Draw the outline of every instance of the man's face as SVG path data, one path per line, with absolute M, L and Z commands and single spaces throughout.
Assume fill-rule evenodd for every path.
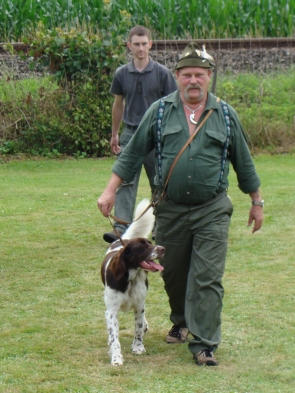
M 152 41 L 149 41 L 149 40 L 147 36 L 143 36 L 133 35 L 131 38 L 131 42 L 127 43 L 128 47 L 132 53 L 135 59 L 142 60 L 148 58 L 149 51 L 152 45 Z
M 185 99 L 187 102 L 196 103 L 202 101 L 205 96 L 206 98 L 209 87 L 211 72 L 213 72 L 209 69 L 198 67 L 185 67 L 176 71 L 176 77 L 177 81 L 180 91 L 181 97 Z

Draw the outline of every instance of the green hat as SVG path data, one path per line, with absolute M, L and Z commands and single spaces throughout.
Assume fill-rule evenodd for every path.
M 186 67 L 198 67 L 212 69 L 214 70 L 215 66 L 214 60 L 212 56 L 208 54 L 205 48 L 205 45 L 202 45 L 202 51 L 198 49 L 198 45 L 193 42 L 191 42 L 184 50 L 180 56 L 179 60 L 174 70 L 180 69 Z

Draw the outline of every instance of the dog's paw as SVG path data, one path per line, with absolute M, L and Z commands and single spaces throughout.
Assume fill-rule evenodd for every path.
M 112 357 L 111 361 L 111 365 L 116 366 L 124 365 L 123 364 L 123 357 L 120 353 L 120 355 L 116 355 Z
M 136 341 L 134 343 L 133 341 L 132 347 L 131 345 L 132 351 L 135 355 L 136 354 L 140 355 L 141 354 L 145 352 L 146 352 L 144 345 L 143 346 L 142 342 Z

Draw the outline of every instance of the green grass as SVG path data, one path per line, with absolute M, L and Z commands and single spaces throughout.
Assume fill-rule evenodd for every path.
M 29 93 L 33 99 L 39 99 L 45 95 L 48 95 L 58 89 L 58 85 L 52 78 L 48 77 L 34 77 L 22 79 L 16 81 L 9 78 L 13 75 L 12 71 L 7 69 L 7 78 L 0 78 L 0 100 L 3 102 L 14 102 L 18 100 L 27 100 Z M 2 72 L 4 74 L 3 70 L 6 67 L 2 67 Z
M 103 289 L 100 278 L 100 265 L 107 246 L 102 239 L 102 234 L 111 228 L 108 220 L 102 217 L 96 207 L 96 201 L 108 180 L 113 159 L 11 161 L 0 165 L 0 247 L 1 251 L 0 268 L 0 393 L 55 393 L 59 392 L 92 393 L 154 392 L 207 393 L 264 393 L 293 392 L 295 379 L 293 354 L 295 349 L 294 301 L 295 297 L 294 281 L 295 227 L 294 221 L 295 205 L 294 186 L 295 182 L 294 155 L 255 156 L 256 166 L 262 181 L 262 193 L 265 200 L 265 222 L 261 231 L 253 235 L 247 225 L 250 198 L 239 191 L 232 170 L 229 193 L 235 208 L 229 236 L 229 250 L 224 282 L 225 292 L 223 316 L 223 342 L 216 354 L 220 364 L 217 368 L 196 367 L 186 345 L 172 346 L 165 344 L 164 339 L 170 326 L 168 304 L 161 277 L 157 274 L 149 274 L 150 288 L 147 300 L 147 314 L 150 330 L 144 339 L 147 353 L 141 356 L 132 355 L 130 349 L 133 333 L 133 314 L 120 314 L 120 331 L 125 363 L 124 367 L 111 367 L 109 363 L 106 328 L 104 318 Z M 147 180 L 142 175 L 138 200 L 149 195 Z

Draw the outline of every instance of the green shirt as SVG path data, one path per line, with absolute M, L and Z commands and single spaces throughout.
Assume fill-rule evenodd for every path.
M 199 124 L 212 107 L 213 112 L 192 141 L 182 154 L 173 171 L 168 184 L 167 191 L 168 197 L 175 202 L 189 204 L 199 203 L 212 197 L 216 191 L 221 171 L 221 160 L 227 133 L 221 104 L 216 102 L 216 97 L 209 92 L 205 110 L 199 120 Z M 231 162 L 236 173 L 240 189 L 245 193 L 249 193 L 259 189 L 260 181 L 255 169 L 247 144 L 245 133 L 234 109 L 228 105 L 230 114 L 231 132 L 229 148 L 222 181 L 218 191 L 227 190 L 228 184 L 229 163 Z M 148 153 L 155 147 L 156 139 L 156 127 L 159 101 L 155 101 L 148 110 L 144 116 L 136 132 L 123 152 L 113 167 L 113 172 L 128 182 L 132 180 L 139 169 Z M 180 96 L 179 90 L 164 98 L 165 104 L 165 110 L 162 125 L 162 176 L 164 185 L 174 159 L 189 137 L 189 129 Z M 155 184 L 161 189 L 158 177 L 156 175 Z M 155 166 L 158 174 L 158 164 L 157 157 L 155 157 Z

